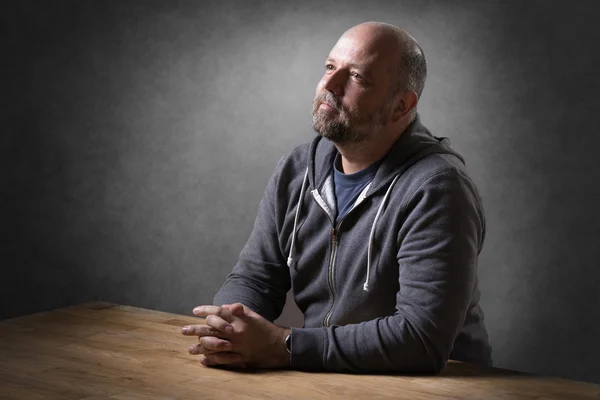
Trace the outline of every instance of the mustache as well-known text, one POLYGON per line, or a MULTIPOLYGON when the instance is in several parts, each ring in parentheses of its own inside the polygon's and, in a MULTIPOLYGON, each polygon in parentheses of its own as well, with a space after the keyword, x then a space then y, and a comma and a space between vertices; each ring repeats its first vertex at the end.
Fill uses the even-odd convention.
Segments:
POLYGON ((323 91, 315 98, 314 102, 316 107, 322 102, 324 102, 335 108, 337 110, 341 112, 345 112, 344 108, 339 98, 335 97, 333 94, 327 91, 323 91))

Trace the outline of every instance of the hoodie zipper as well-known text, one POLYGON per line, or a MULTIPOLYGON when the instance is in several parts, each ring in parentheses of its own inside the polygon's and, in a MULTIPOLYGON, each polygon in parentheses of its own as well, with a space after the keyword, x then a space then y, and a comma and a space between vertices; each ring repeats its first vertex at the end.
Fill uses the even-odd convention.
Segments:
POLYGON ((328 280, 330 291, 332 295, 332 302, 331 306, 325 316, 323 322, 323 327, 328 327, 334 308, 336 300, 336 293, 334 280, 335 272, 335 263, 337 252, 337 248, 339 243, 339 239, 337 235, 339 232, 340 227, 343 220, 340 220, 337 227, 332 227, 331 243, 332 247, 328 273, 328 280))
POLYGON ((335 266, 335 262, 339 241, 337 235, 342 222, 341 219, 336 228, 335 222, 335 218, 331 213, 328 207, 321 197, 318 191, 315 188, 312 192, 314 198, 319 206, 325 212, 329 219, 332 227, 331 234, 331 252, 328 269, 328 284, 332 299, 332 303, 323 320, 323 326, 328 326, 335 304, 336 298, 336 293, 334 281, 335 266))
POLYGON ((331 240, 331 253, 328 271, 328 284, 332 297, 332 303, 323 320, 323 326, 328 328, 335 305, 336 299, 336 292, 334 279, 335 273, 335 265, 337 250, 339 243, 339 232, 344 219, 352 212, 356 209, 358 205, 364 201, 366 197, 352 207, 338 223, 335 227, 335 221, 321 202, 324 202, 317 190, 313 191, 313 196, 319 205, 328 216, 332 225, 331 240))

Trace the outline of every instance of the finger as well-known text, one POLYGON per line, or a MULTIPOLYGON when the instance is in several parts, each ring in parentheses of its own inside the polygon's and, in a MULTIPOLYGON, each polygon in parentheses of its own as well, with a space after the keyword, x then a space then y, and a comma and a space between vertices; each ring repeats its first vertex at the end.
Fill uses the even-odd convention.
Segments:
POLYGON ((201 344, 198 344, 188 347, 188 352, 195 355, 200 354, 212 354, 218 352, 218 351, 205 348, 201 344))
POLYGON ((233 333, 234 329, 232 325, 230 325, 227 321, 220 317, 216 315, 210 315, 206 317, 206 325, 221 332, 229 333, 233 333))
POLYGON ((236 365, 240 366, 244 365, 242 361, 242 357, 239 353, 227 352, 220 352, 206 355, 202 355, 200 361, 204 365, 209 366, 224 365, 228 365, 232 366, 236 365))
POLYGON ((232 349, 232 345, 229 341, 221 339, 216 337, 210 336, 199 337, 199 344, 204 348, 208 350, 216 351, 221 352, 225 351, 229 351, 232 349))
POLYGON ((229 305, 225 305, 222 307, 226 308, 225 307, 229 309, 229 310, 233 316, 237 316, 239 317, 244 315, 244 308, 243 304, 239 303, 234 303, 236 304, 229 305))
POLYGON ((202 317, 206 317, 210 315, 216 315, 220 317, 229 322, 231 322, 232 319, 232 315, 228 308, 216 306, 209 306, 205 305, 203 306, 199 306, 193 309, 193 313, 197 316, 202 317))
POLYGON ((194 325, 184 326, 181 331, 184 335, 192 336, 190 335, 203 336, 224 336, 224 332, 218 330, 211 326, 204 324, 194 325))

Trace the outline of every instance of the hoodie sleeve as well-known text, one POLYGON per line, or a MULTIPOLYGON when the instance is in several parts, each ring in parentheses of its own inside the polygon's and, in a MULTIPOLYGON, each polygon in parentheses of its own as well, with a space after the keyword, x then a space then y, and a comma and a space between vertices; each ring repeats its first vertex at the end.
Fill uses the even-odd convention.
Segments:
POLYGON ((474 288, 476 276, 477 258, 483 242, 484 228, 483 213, 475 187, 471 180, 458 170, 453 169, 440 172, 419 184, 402 207, 398 223, 397 252, 400 288, 396 298, 396 312, 392 315, 356 324, 307 329, 297 328, 292 329, 292 367, 298 369, 321 369, 339 372, 407 372, 436 373, 442 370, 446 364, 454 342, 464 322, 474 288))
POLYGON ((291 287, 289 270, 279 246, 278 237, 278 230, 276 226, 274 197, 278 180, 285 157, 284 155, 279 161, 274 173, 268 183, 259 206, 253 229, 247 242, 240 254, 238 261, 220 289, 215 296, 213 302, 216 305, 228 304, 240 302, 270 321, 274 321, 281 313, 285 304, 287 293, 291 287))

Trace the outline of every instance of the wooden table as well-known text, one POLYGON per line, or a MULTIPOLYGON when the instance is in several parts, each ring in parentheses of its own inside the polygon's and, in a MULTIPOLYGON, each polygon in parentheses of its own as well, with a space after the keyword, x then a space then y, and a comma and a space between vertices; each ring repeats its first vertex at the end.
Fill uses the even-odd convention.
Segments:
POLYGON ((498 369, 485 370, 466 363, 450 362, 440 376, 395 376, 310 373, 291 371, 255 371, 239 372, 204 367, 198 361, 198 356, 189 355, 186 348, 197 341, 180 334, 183 325, 203 322, 199 318, 101 302, 93 302, 17 318, 0 321, 0 399, 88 399, 329 399, 515 399, 600 399, 600 385, 534 376, 498 369))

